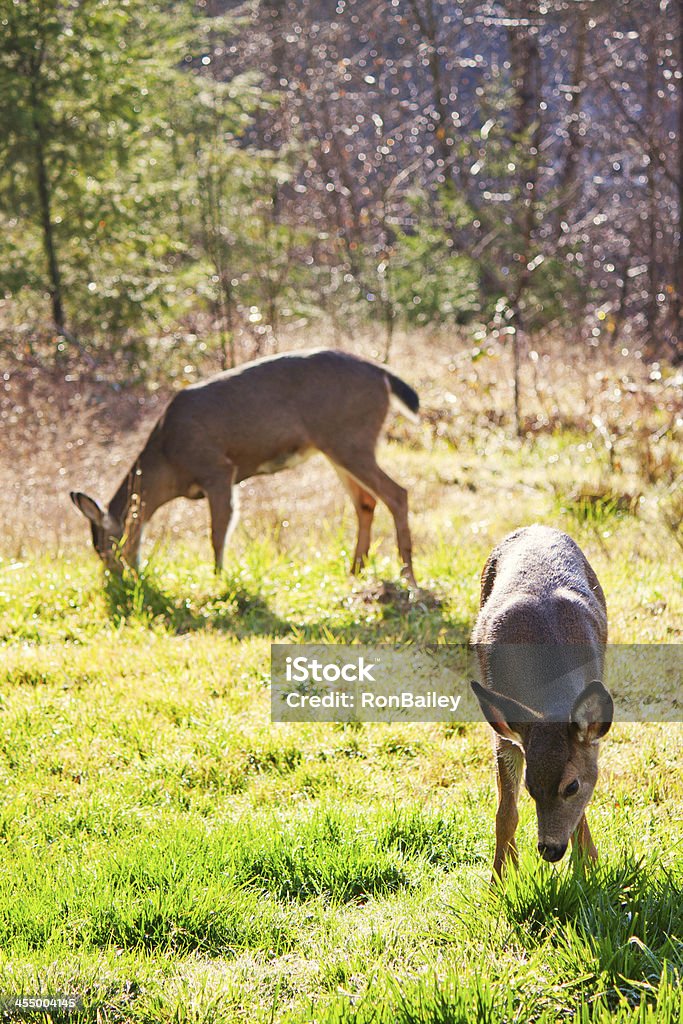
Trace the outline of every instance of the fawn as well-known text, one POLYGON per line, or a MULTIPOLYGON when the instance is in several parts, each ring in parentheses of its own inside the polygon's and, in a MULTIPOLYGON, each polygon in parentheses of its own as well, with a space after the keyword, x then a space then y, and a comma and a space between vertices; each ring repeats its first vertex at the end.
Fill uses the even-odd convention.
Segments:
POLYGON ((484 715, 493 729, 499 800, 496 818, 496 841, 493 874, 501 877, 508 856, 516 863, 515 834, 518 822, 517 803, 522 776, 536 806, 538 825, 538 851, 547 862, 560 861, 570 840, 594 861, 598 855, 584 814, 597 780, 599 741, 609 730, 613 717, 613 700, 602 683, 607 630, 606 601, 597 577, 577 544, 564 532, 537 524, 511 533, 493 550, 482 573, 480 612, 471 638, 477 649, 483 684, 471 682, 484 715))

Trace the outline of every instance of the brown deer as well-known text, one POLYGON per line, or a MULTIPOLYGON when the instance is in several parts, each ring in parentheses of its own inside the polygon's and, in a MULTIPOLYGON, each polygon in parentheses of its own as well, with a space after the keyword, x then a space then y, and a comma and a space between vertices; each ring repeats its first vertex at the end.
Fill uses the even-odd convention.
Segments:
POLYGON ((209 500, 216 572, 221 569, 226 535, 235 518, 234 486, 253 475, 276 473, 297 463, 318 450, 329 458, 352 500, 358 519, 358 537, 351 571, 359 572, 369 552, 371 527, 377 498, 386 504, 394 519, 403 575, 415 587, 406 490, 391 479, 376 463, 375 448, 393 394, 408 417, 416 418, 420 402, 415 391, 387 369, 357 357, 334 350, 315 350, 264 358, 220 374, 182 390, 172 398, 106 509, 85 494, 71 491, 71 500, 90 522, 95 549, 109 569, 120 570, 122 561, 136 566, 143 526, 160 506, 178 497, 209 500))
POLYGON ((496 844, 493 869, 494 878, 502 875, 507 856, 517 863, 515 836, 518 820, 518 795, 526 761, 525 784, 537 807, 539 853, 548 862, 561 860, 571 837, 579 852, 598 859, 585 814, 597 780, 599 741, 608 731, 613 718, 613 700, 602 683, 607 630, 606 601, 597 577, 577 544, 566 533, 536 524, 511 533, 492 552, 482 573, 480 611, 471 640, 476 644, 483 683, 471 682, 484 715, 493 728, 499 800, 496 818, 496 844))

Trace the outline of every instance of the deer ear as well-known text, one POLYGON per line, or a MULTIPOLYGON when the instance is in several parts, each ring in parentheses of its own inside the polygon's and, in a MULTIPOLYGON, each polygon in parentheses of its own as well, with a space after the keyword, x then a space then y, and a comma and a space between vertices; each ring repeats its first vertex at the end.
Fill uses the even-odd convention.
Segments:
POLYGON ((501 737, 514 743, 521 747, 523 743, 521 729, 523 723, 527 723, 536 717, 531 710, 513 699, 502 695, 486 688, 473 679, 470 685, 479 702, 482 712, 491 726, 501 737))
POLYGON ((607 733, 613 721, 614 707, 612 697, 600 681, 596 680, 588 685, 575 701, 571 714, 570 725, 578 741, 582 743, 596 743, 607 733))
POLYGON ((88 520, 98 527, 102 527, 106 513, 98 503, 98 502, 81 492, 70 492, 70 496, 73 503, 88 520))

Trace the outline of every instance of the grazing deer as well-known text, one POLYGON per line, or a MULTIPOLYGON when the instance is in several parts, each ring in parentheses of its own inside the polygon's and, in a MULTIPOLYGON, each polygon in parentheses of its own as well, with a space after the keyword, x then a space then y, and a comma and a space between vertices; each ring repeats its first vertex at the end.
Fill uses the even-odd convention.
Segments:
POLYGON ((120 569, 121 558, 130 565, 137 565, 142 528, 160 506, 180 496, 195 499, 208 498, 211 517, 211 536, 217 573, 221 569, 227 530, 235 518, 234 485, 254 475, 278 473, 319 450, 329 458, 350 496, 358 517, 358 537, 351 571, 359 572, 369 552, 371 527, 377 499, 384 501, 394 518, 403 574, 414 587, 407 491, 392 480, 377 464, 374 450, 393 394, 406 414, 415 419, 420 403, 415 391, 387 369, 351 355, 332 350, 315 350, 264 358, 220 374, 182 390, 172 398, 106 509, 85 494, 71 491, 71 500, 90 522, 95 550, 110 569, 120 569))
POLYGON ((516 863, 515 833, 518 822, 517 802, 525 763, 525 784, 537 807, 539 853, 548 862, 560 861, 570 840, 594 861, 598 857, 584 813, 597 781, 599 741, 609 730, 613 716, 613 700, 602 683, 607 627, 605 598, 597 577, 577 544, 566 533, 537 524, 511 533, 492 552, 482 573, 480 611, 472 637, 477 649, 483 683, 471 682, 484 715, 493 728, 499 799, 496 820, 496 843, 493 874, 501 877, 508 854, 516 863))

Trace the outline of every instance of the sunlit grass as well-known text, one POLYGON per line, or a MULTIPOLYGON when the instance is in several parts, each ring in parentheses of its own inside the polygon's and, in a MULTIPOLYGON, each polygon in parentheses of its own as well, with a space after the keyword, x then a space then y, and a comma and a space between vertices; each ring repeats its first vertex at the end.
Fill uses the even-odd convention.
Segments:
MULTIPOLYGON (((274 725, 270 723, 269 652, 271 641, 463 642, 476 616, 480 570, 491 548, 510 528, 538 520, 568 529, 585 549, 607 593, 612 641, 681 642, 683 571, 676 544, 658 516, 668 486, 644 482, 636 514, 603 504, 595 515, 576 515, 563 499, 575 493, 579 437, 544 435, 520 447, 492 435, 477 445, 438 443, 433 453, 388 444, 381 459, 410 489, 418 579, 439 601, 375 600, 373 586, 398 576, 391 519, 380 511, 368 573, 358 581, 347 576, 354 528, 349 510, 323 518, 248 514, 228 553, 224 577, 213 577, 206 538, 151 531, 141 573, 108 580, 85 543, 0 562, 0 779, 4 796, 0 813, 0 991, 77 991, 85 1001, 79 1021, 161 1022, 305 1021, 428 1024, 462 1021, 678 1022, 682 960, 681 877, 683 736, 678 726, 615 726, 601 753, 601 776, 589 816, 603 863, 586 879, 567 863, 543 867, 535 854, 535 818, 529 799, 521 800, 521 869, 501 892, 488 890, 495 800, 489 735, 484 725, 274 725)), ((614 475, 614 494, 632 485, 614 475)))

